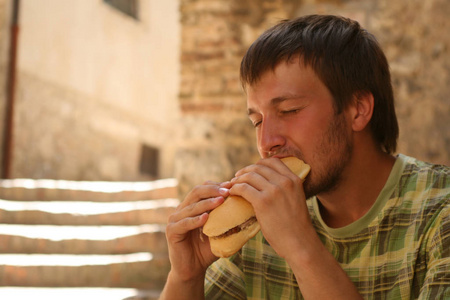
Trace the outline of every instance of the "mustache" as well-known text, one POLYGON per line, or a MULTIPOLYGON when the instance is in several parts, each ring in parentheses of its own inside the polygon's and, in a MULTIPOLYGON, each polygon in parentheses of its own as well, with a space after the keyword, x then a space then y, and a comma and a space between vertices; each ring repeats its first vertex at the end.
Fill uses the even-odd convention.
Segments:
POLYGON ((303 160, 303 155, 301 151, 297 149, 281 148, 279 149, 271 150, 261 152, 264 154, 263 157, 270 157, 277 156, 284 157, 293 156, 303 160))

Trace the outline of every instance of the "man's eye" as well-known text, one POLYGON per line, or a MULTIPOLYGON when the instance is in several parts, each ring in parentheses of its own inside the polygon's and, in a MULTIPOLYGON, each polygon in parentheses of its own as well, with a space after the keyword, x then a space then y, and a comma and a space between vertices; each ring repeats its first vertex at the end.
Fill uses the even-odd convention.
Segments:
POLYGON ((255 128, 259 126, 261 124, 262 120, 258 118, 259 119, 253 118, 255 119, 251 118, 250 117, 250 121, 255 128))
POLYGON ((294 114, 300 111, 300 109, 291 109, 293 110, 289 110, 281 111, 282 114, 294 114))
POLYGON ((252 122, 252 123, 255 128, 259 126, 262 122, 260 121, 254 121, 256 122, 252 122))

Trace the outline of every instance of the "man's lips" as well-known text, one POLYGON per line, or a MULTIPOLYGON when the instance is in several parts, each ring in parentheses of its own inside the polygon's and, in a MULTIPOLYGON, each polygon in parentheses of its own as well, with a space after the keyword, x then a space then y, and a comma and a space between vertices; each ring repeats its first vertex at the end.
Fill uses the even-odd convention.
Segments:
POLYGON ((272 151, 267 151, 263 152, 267 155, 268 158, 274 157, 277 158, 281 158, 289 156, 291 156, 287 154, 287 153, 281 150, 276 150, 272 151))
POLYGON ((287 149, 279 149, 272 151, 265 151, 262 153, 266 154, 262 157, 267 158, 276 158, 280 159, 288 157, 295 157, 302 160, 302 156, 301 152, 297 151, 293 149, 289 149, 285 148, 287 149))
POLYGON ((291 157, 294 155, 275 155, 270 157, 275 158, 281 159, 287 157, 291 157))
POLYGON ((276 158, 281 159, 289 157, 295 157, 305 162, 306 164, 306 161, 302 158, 297 155, 285 153, 281 153, 268 157, 271 158, 276 158))

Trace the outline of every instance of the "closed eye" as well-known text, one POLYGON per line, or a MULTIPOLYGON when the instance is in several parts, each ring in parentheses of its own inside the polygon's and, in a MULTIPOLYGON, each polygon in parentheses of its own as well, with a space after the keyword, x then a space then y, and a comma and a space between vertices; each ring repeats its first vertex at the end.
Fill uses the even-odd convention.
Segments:
POLYGON ((255 112, 251 110, 249 110, 249 114, 248 115, 249 119, 254 127, 256 128, 257 127, 261 124, 262 120, 262 118, 261 114, 255 112))
POLYGON ((296 112, 300 111, 300 109, 292 109, 294 110, 290 110, 282 111, 283 114, 298 113, 296 112))
POLYGON ((259 126, 262 122, 263 121, 252 121, 252 123, 255 128, 259 126))
POLYGON ((295 114, 301 111, 301 109, 299 108, 295 109, 284 110, 280 112, 282 115, 286 115, 295 114))

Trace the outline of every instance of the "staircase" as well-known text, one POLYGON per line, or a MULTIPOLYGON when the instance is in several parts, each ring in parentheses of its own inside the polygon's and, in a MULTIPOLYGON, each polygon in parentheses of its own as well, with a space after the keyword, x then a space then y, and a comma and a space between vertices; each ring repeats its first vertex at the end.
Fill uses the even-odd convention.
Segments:
POLYGON ((163 286, 170 267, 164 230, 167 217, 179 203, 177 196, 177 183, 175 179, 168 179, 149 182, 84 182, 53 180, 14 179, 0 181, 0 299, 84 299, 125 299, 150 300, 157 299, 163 286))

